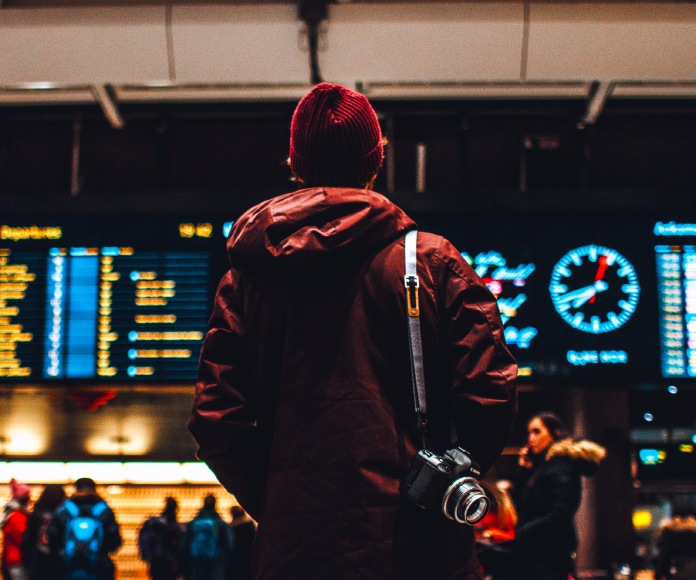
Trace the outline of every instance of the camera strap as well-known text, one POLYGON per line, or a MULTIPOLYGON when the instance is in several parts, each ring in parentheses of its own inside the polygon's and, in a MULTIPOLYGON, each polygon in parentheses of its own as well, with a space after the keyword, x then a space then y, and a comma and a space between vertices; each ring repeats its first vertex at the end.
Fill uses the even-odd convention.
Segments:
POLYGON ((427 413, 421 331, 419 299, 419 279, 417 273, 417 230, 412 230, 405 235, 405 272, 404 281, 406 292, 409 345, 411 358, 411 372, 415 410, 417 419, 417 426, 423 439, 423 445, 425 449, 425 436, 427 428, 427 413))

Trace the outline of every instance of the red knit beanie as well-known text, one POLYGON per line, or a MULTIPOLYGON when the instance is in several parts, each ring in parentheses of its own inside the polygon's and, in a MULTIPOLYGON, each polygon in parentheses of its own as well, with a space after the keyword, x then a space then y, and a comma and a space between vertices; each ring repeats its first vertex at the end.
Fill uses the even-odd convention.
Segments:
POLYGON ((12 478, 9 483, 11 490, 11 494, 13 499, 20 500, 24 500, 29 498, 31 489, 28 485, 18 482, 16 479, 12 478))
POLYGON ((297 177, 307 186, 361 186, 369 182, 381 167, 384 156, 382 135, 376 113, 365 96, 336 84, 323 82, 317 85, 298 103, 292 118, 290 136, 290 166, 297 177))

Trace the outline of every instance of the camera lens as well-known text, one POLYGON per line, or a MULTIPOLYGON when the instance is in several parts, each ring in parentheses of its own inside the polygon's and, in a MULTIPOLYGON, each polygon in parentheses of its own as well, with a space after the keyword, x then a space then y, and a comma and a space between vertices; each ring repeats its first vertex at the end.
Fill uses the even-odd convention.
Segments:
POLYGON ((445 516, 460 523, 465 523, 469 525, 474 525, 480 521, 485 516, 488 511, 490 503, 484 491, 474 478, 460 478, 452 483, 447 489, 443 498, 442 508, 445 516))

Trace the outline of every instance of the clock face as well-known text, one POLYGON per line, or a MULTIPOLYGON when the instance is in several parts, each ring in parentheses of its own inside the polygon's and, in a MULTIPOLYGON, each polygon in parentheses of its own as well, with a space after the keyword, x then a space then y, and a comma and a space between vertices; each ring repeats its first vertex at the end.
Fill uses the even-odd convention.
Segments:
POLYGON ((604 246, 586 245, 572 250, 565 254, 553 268, 549 289, 554 307, 564 320, 573 327, 584 332, 595 334, 613 331, 623 325, 631 316, 636 309, 640 292, 640 288, 637 275, 633 266, 625 257, 615 250, 604 246))

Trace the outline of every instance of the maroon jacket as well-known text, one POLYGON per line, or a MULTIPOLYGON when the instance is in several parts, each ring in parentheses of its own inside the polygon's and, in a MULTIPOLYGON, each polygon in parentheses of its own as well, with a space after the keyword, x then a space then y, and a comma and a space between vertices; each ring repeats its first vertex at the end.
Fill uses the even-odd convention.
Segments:
MULTIPOLYGON (((200 446, 198 454, 259 523, 254 560, 257 579, 340 579, 479 578, 471 528, 447 520, 441 513, 420 509, 399 495, 399 485, 420 446, 413 405, 404 284, 404 234, 416 224, 385 197, 372 191, 315 187, 266 201, 245 213, 235 225, 227 246, 232 269, 221 280, 202 352, 195 401, 189 427, 200 446)), ((487 469, 498 458, 510 431, 516 409, 516 364, 505 345, 497 305, 491 293, 448 241, 436 235, 418 232, 418 270, 431 450, 440 453, 452 446, 450 425, 455 427, 459 442, 487 469)))

